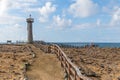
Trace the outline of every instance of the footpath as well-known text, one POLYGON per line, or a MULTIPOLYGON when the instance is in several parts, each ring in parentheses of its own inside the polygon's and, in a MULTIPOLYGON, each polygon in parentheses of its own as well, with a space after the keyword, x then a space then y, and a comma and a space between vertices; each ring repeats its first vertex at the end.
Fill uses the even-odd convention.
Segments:
POLYGON ((33 46, 31 46, 32 49, 36 55, 35 59, 34 57, 34 62, 30 65, 28 71, 27 72, 27 76, 29 79, 30 80, 64 80, 64 73, 59 61, 56 56, 55 54, 51 54, 45 53, 38 48, 37 48, 33 46))

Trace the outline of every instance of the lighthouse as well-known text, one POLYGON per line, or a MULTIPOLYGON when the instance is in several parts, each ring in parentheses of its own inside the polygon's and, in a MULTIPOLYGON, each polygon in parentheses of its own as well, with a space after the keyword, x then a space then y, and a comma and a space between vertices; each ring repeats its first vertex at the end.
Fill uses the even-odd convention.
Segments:
POLYGON ((28 38, 28 44, 32 44, 33 42, 33 38, 32 27, 32 23, 35 21, 33 20, 35 19, 31 18, 31 14, 30 13, 29 18, 26 19, 27 24, 27 28, 28 38))

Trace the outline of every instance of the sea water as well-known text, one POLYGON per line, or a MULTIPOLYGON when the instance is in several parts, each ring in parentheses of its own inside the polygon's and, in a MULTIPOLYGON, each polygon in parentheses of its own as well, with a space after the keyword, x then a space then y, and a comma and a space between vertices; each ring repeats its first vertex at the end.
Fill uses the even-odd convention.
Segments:
POLYGON ((63 45, 69 46, 80 47, 84 47, 84 46, 93 44, 97 46, 102 48, 106 47, 111 48, 120 48, 120 43, 91 43, 87 42, 87 43, 73 42, 68 42, 62 43, 64 42, 58 42, 60 43, 56 43, 54 44, 63 45))

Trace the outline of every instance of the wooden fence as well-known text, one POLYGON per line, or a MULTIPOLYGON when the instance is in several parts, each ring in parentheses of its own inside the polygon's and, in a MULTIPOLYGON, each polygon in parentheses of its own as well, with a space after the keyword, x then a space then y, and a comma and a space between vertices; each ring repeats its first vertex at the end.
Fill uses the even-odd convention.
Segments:
POLYGON ((93 80, 81 74, 80 70, 79 69, 76 65, 71 62, 71 61, 66 55, 63 51, 59 46, 55 44, 49 45, 35 44, 34 45, 34 46, 39 48, 43 51, 48 53, 52 53, 56 54, 58 59, 59 59, 60 62, 62 67, 63 67, 65 73, 65 77, 66 79, 64 80, 93 80))
POLYGON ((63 67, 66 74, 65 76, 67 79, 68 80, 91 80, 93 79, 88 79, 90 78, 83 76, 85 75, 82 75, 79 69, 76 65, 71 62, 71 61, 61 49, 58 45, 52 45, 51 48, 51 52, 56 54, 61 63, 62 68, 63 67))

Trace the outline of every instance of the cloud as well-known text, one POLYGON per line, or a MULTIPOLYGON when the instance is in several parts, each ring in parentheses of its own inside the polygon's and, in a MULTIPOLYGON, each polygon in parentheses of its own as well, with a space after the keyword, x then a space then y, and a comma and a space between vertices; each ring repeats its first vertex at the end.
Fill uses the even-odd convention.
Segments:
POLYGON ((101 24, 101 19, 98 18, 96 21, 97 22, 91 23, 89 22, 77 24, 72 25, 72 28, 71 29, 75 30, 84 29, 88 29, 96 27, 103 27, 108 26, 108 24, 106 25, 102 23, 101 24))
POLYGON ((53 6, 51 2, 47 2, 43 7, 39 8, 40 18, 39 17, 40 22, 46 22, 48 19, 50 14, 54 12, 56 10, 56 6, 54 4, 53 6))
MULTIPOLYGON (((113 12, 114 8, 119 6, 120 8, 120 0, 109 0, 106 2, 108 3, 104 5, 104 3, 102 7, 102 12, 109 13, 111 14, 113 12)), ((105 0, 103 0, 103 1, 104 1, 105 0)), ((102 2, 102 1, 101 0, 101 2, 102 2)))
POLYGON ((8 4, 8 7, 12 9, 23 9, 23 10, 35 4, 36 2, 37 4, 37 0, 11 0, 13 1, 7 0, 8 4))
POLYGON ((19 0, 17 1, 26 2, 35 3, 39 0, 19 0))
POLYGON ((7 10, 7 0, 1 0, 0 3, 0 17, 3 13, 4 15, 7 10))
POLYGON ((109 17, 110 18, 108 24, 107 22, 106 26, 111 27, 119 27, 120 25, 119 21, 120 23, 120 3, 119 5, 120 1, 120 0, 111 0, 109 1, 108 2, 108 3, 102 7, 102 11, 104 15, 109 17))
POLYGON ((5 14, 4 16, 4 14, 0 16, 0 24, 5 24, 6 25, 19 23, 23 21, 24 21, 26 20, 22 17, 14 16, 5 14))
POLYGON ((39 1, 35 0, 0 0, 0 14, 5 11, 7 11, 7 12, 11 10, 21 9, 19 10, 22 11, 26 12, 28 8, 29 8, 34 5, 39 1))
POLYGON ((64 17, 60 17, 60 15, 56 15, 58 16, 53 16, 53 22, 52 20, 53 23, 47 28, 50 28, 61 29, 70 27, 72 24, 72 20, 71 19, 67 19, 64 17))
MULTIPOLYGON (((30 8, 31 5, 34 5, 32 4, 37 2, 37 0, 0 0, 0 24, 15 24, 21 22, 25 20, 25 18, 21 17, 17 15, 18 16, 15 15, 10 13, 10 11, 11 11, 15 12, 14 8, 15 9, 17 10, 20 9, 19 11, 21 11, 27 8, 30 8)), ((16 14, 18 12, 14 13, 16 14)))
POLYGON ((101 20, 99 19, 97 19, 96 24, 98 26, 102 25, 101 24, 101 20))
POLYGON ((97 14, 98 7, 97 3, 95 3, 91 0, 75 0, 75 3, 71 4, 69 8, 69 11, 72 15, 73 14, 74 17, 79 17, 83 18, 88 17, 95 14, 96 12, 97 14))
POLYGON ((112 17, 110 25, 113 26, 120 26, 120 7, 116 7, 112 15, 112 17))
MULTIPOLYGON (((28 7, 27 2, 31 4, 32 2, 32 0, 4 0, 0 0, 0 41, 5 41, 9 39, 10 40, 25 40, 26 38, 26 27, 23 27, 23 24, 20 23, 25 22, 25 18, 17 15, 19 15, 19 13, 15 11, 17 10, 22 11, 24 9, 28 7), (16 15, 9 13, 11 12, 15 12, 16 15)), ((33 0, 34 1, 36 0, 33 0)))
POLYGON ((26 38, 26 29, 25 28, 27 27, 24 27, 19 24, 15 24, 13 25, 14 24, 7 26, 8 25, 1 27, 0 28, 0 33, 1 31, 0 36, 0 38, 3 40, 0 40, 0 41, 13 40, 13 41, 18 40, 25 40, 26 38))
POLYGON ((74 24, 71 29, 73 30, 86 29, 94 27, 96 27, 96 24, 92 23, 82 23, 80 24, 74 24))
POLYGON ((54 16, 53 19, 55 24, 59 27, 70 26, 72 22, 72 20, 70 19, 66 20, 68 19, 62 18, 58 15, 56 16, 54 16))

